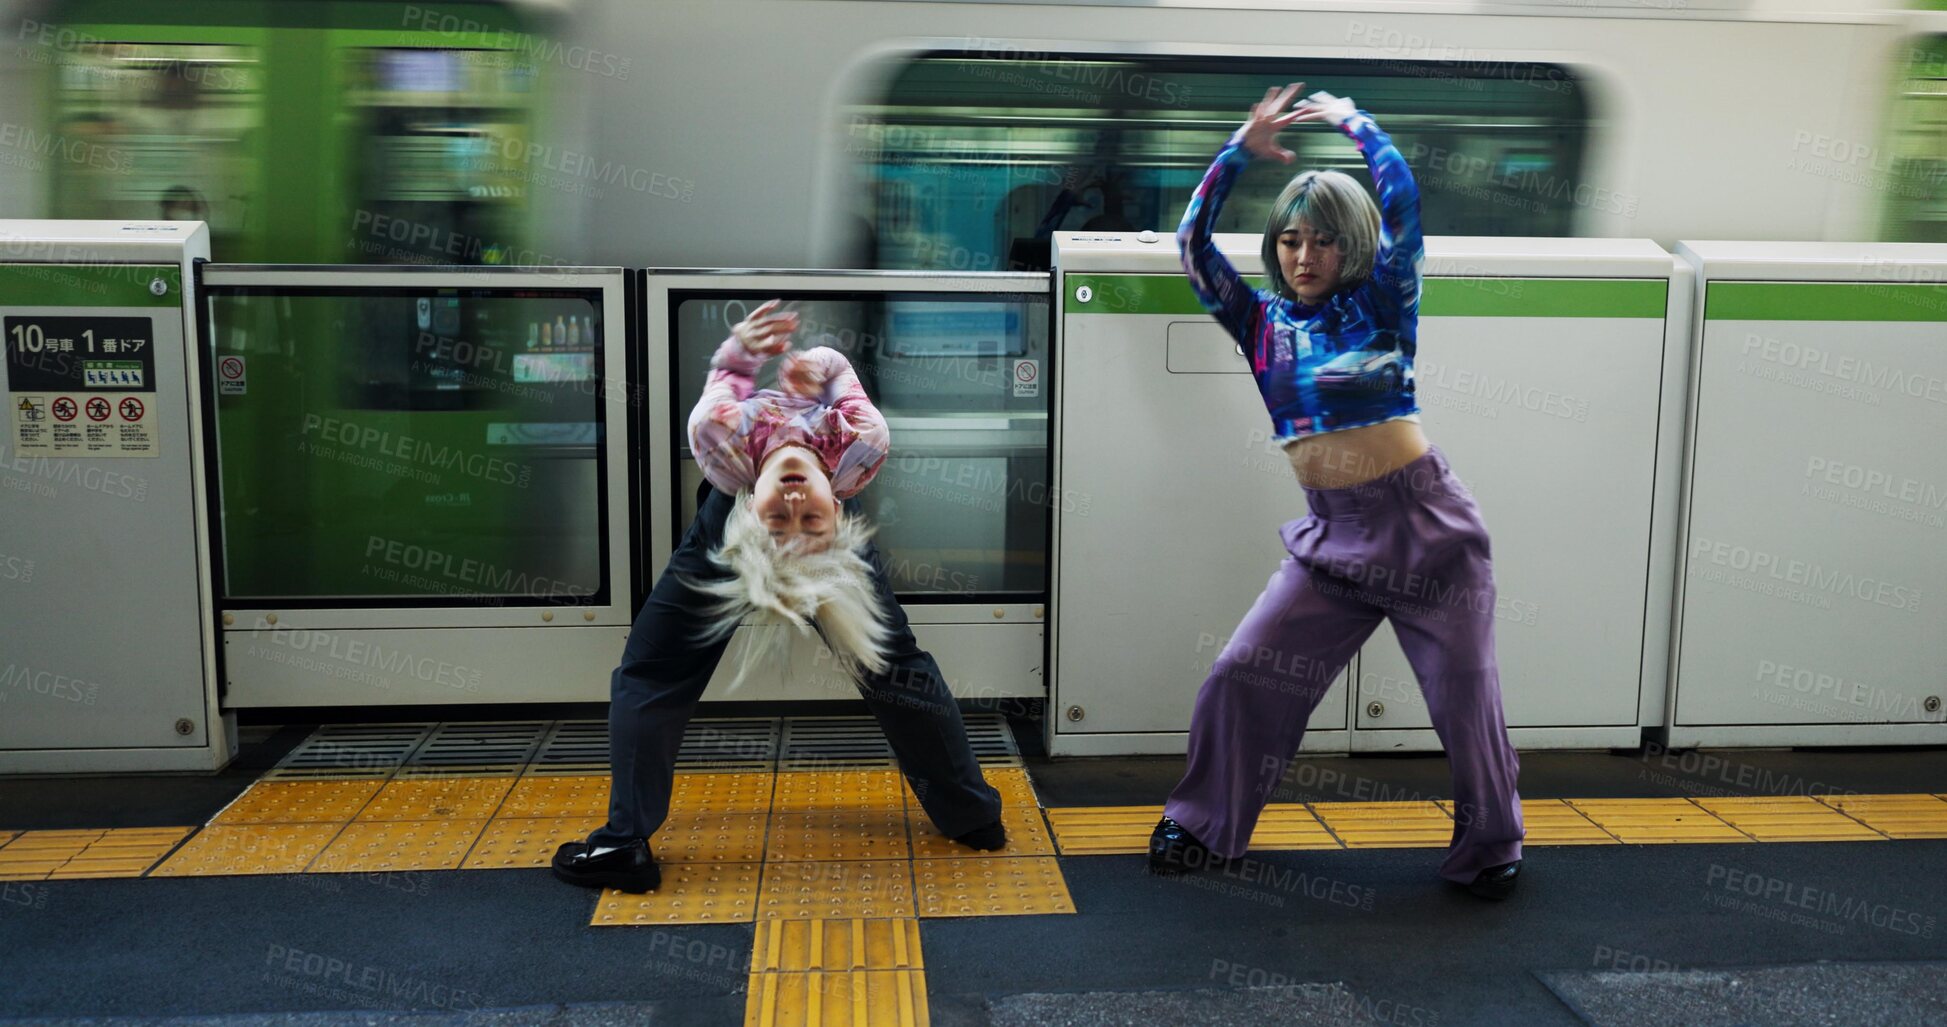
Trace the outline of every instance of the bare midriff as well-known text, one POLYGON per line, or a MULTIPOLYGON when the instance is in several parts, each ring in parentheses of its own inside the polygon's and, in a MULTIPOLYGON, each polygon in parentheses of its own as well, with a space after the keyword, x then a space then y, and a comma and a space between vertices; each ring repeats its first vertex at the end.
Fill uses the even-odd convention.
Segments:
POLYGON ((1367 426, 1304 437, 1286 446, 1285 451, 1302 487, 1316 489, 1346 488, 1376 479, 1407 465, 1428 451, 1429 444, 1420 424, 1415 421, 1400 419, 1367 426))

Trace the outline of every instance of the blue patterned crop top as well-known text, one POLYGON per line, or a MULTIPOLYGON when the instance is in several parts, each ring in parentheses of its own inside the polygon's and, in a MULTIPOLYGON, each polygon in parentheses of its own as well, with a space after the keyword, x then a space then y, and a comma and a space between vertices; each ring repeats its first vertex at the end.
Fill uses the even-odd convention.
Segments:
POLYGON ((1313 305, 1250 287, 1215 245, 1211 232, 1221 205, 1250 156, 1236 136, 1222 149, 1195 192, 1177 233, 1184 266, 1198 298, 1244 349, 1279 441, 1417 416, 1413 367, 1423 252, 1417 188, 1405 160, 1367 112, 1360 110, 1339 125, 1363 153, 1378 189, 1382 228, 1374 267, 1364 282, 1313 305))

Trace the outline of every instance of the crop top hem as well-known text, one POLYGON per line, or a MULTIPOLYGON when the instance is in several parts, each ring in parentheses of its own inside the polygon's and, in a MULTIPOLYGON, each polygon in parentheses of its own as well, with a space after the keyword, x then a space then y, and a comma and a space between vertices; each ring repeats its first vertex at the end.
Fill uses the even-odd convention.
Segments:
POLYGON ((1417 423, 1421 422, 1420 411, 1416 409, 1405 413, 1396 414, 1370 421, 1339 425, 1323 431, 1306 432, 1298 435, 1282 436, 1274 440, 1281 448, 1287 448, 1291 445, 1302 440, 1352 429, 1366 427, 1398 420, 1407 420, 1417 423))

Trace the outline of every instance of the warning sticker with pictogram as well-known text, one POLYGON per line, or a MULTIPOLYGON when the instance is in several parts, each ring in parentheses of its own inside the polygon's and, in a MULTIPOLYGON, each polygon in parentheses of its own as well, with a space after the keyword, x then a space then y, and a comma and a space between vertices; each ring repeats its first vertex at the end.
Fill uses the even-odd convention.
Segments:
POLYGON ((1040 391, 1039 372, 1039 361, 1031 359, 1018 359, 1014 361, 1012 380, 1012 394, 1016 397, 1031 397, 1038 396, 1040 391))
POLYGON ((158 456, 156 321, 150 316, 102 315, 27 315, 10 313, 0 320, 0 341, 4 342, 5 383, 11 395, 13 449, 23 455, 152 458, 158 456))
POLYGON ((222 395, 243 395, 247 393, 247 378, 245 357, 232 355, 220 358, 218 365, 218 392, 222 395))

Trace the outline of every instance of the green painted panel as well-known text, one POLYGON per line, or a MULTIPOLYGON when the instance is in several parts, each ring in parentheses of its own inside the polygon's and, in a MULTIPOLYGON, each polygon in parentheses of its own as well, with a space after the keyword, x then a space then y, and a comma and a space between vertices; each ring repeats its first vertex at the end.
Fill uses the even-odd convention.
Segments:
POLYGON ((1812 321, 1947 321, 1947 285, 1882 283, 1746 282, 1715 282, 1706 285, 1705 320, 1812 321))
POLYGON ((0 264, 0 305, 23 306, 130 307, 173 307, 182 305, 181 269, 174 265, 0 264), (158 277, 168 284, 168 290, 159 297, 151 292, 150 283, 158 277))
MULTIPOLYGON (((1661 279, 1433 278, 1424 279, 1420 316, 1661 318, 1665 314, 1667 282, 1661 279)), ((1204 314, 1186 278, 1179 275, 1109 275, 1071 274, 1066 277, 1065 313, 1119 314, 1204 314), (1077 302, 1076 290, 1084 285, 1094 293, 1087 304, 1077 302)), ((1251 279, 1253 286, 1261 284, 1261 279, 1251 279)))

